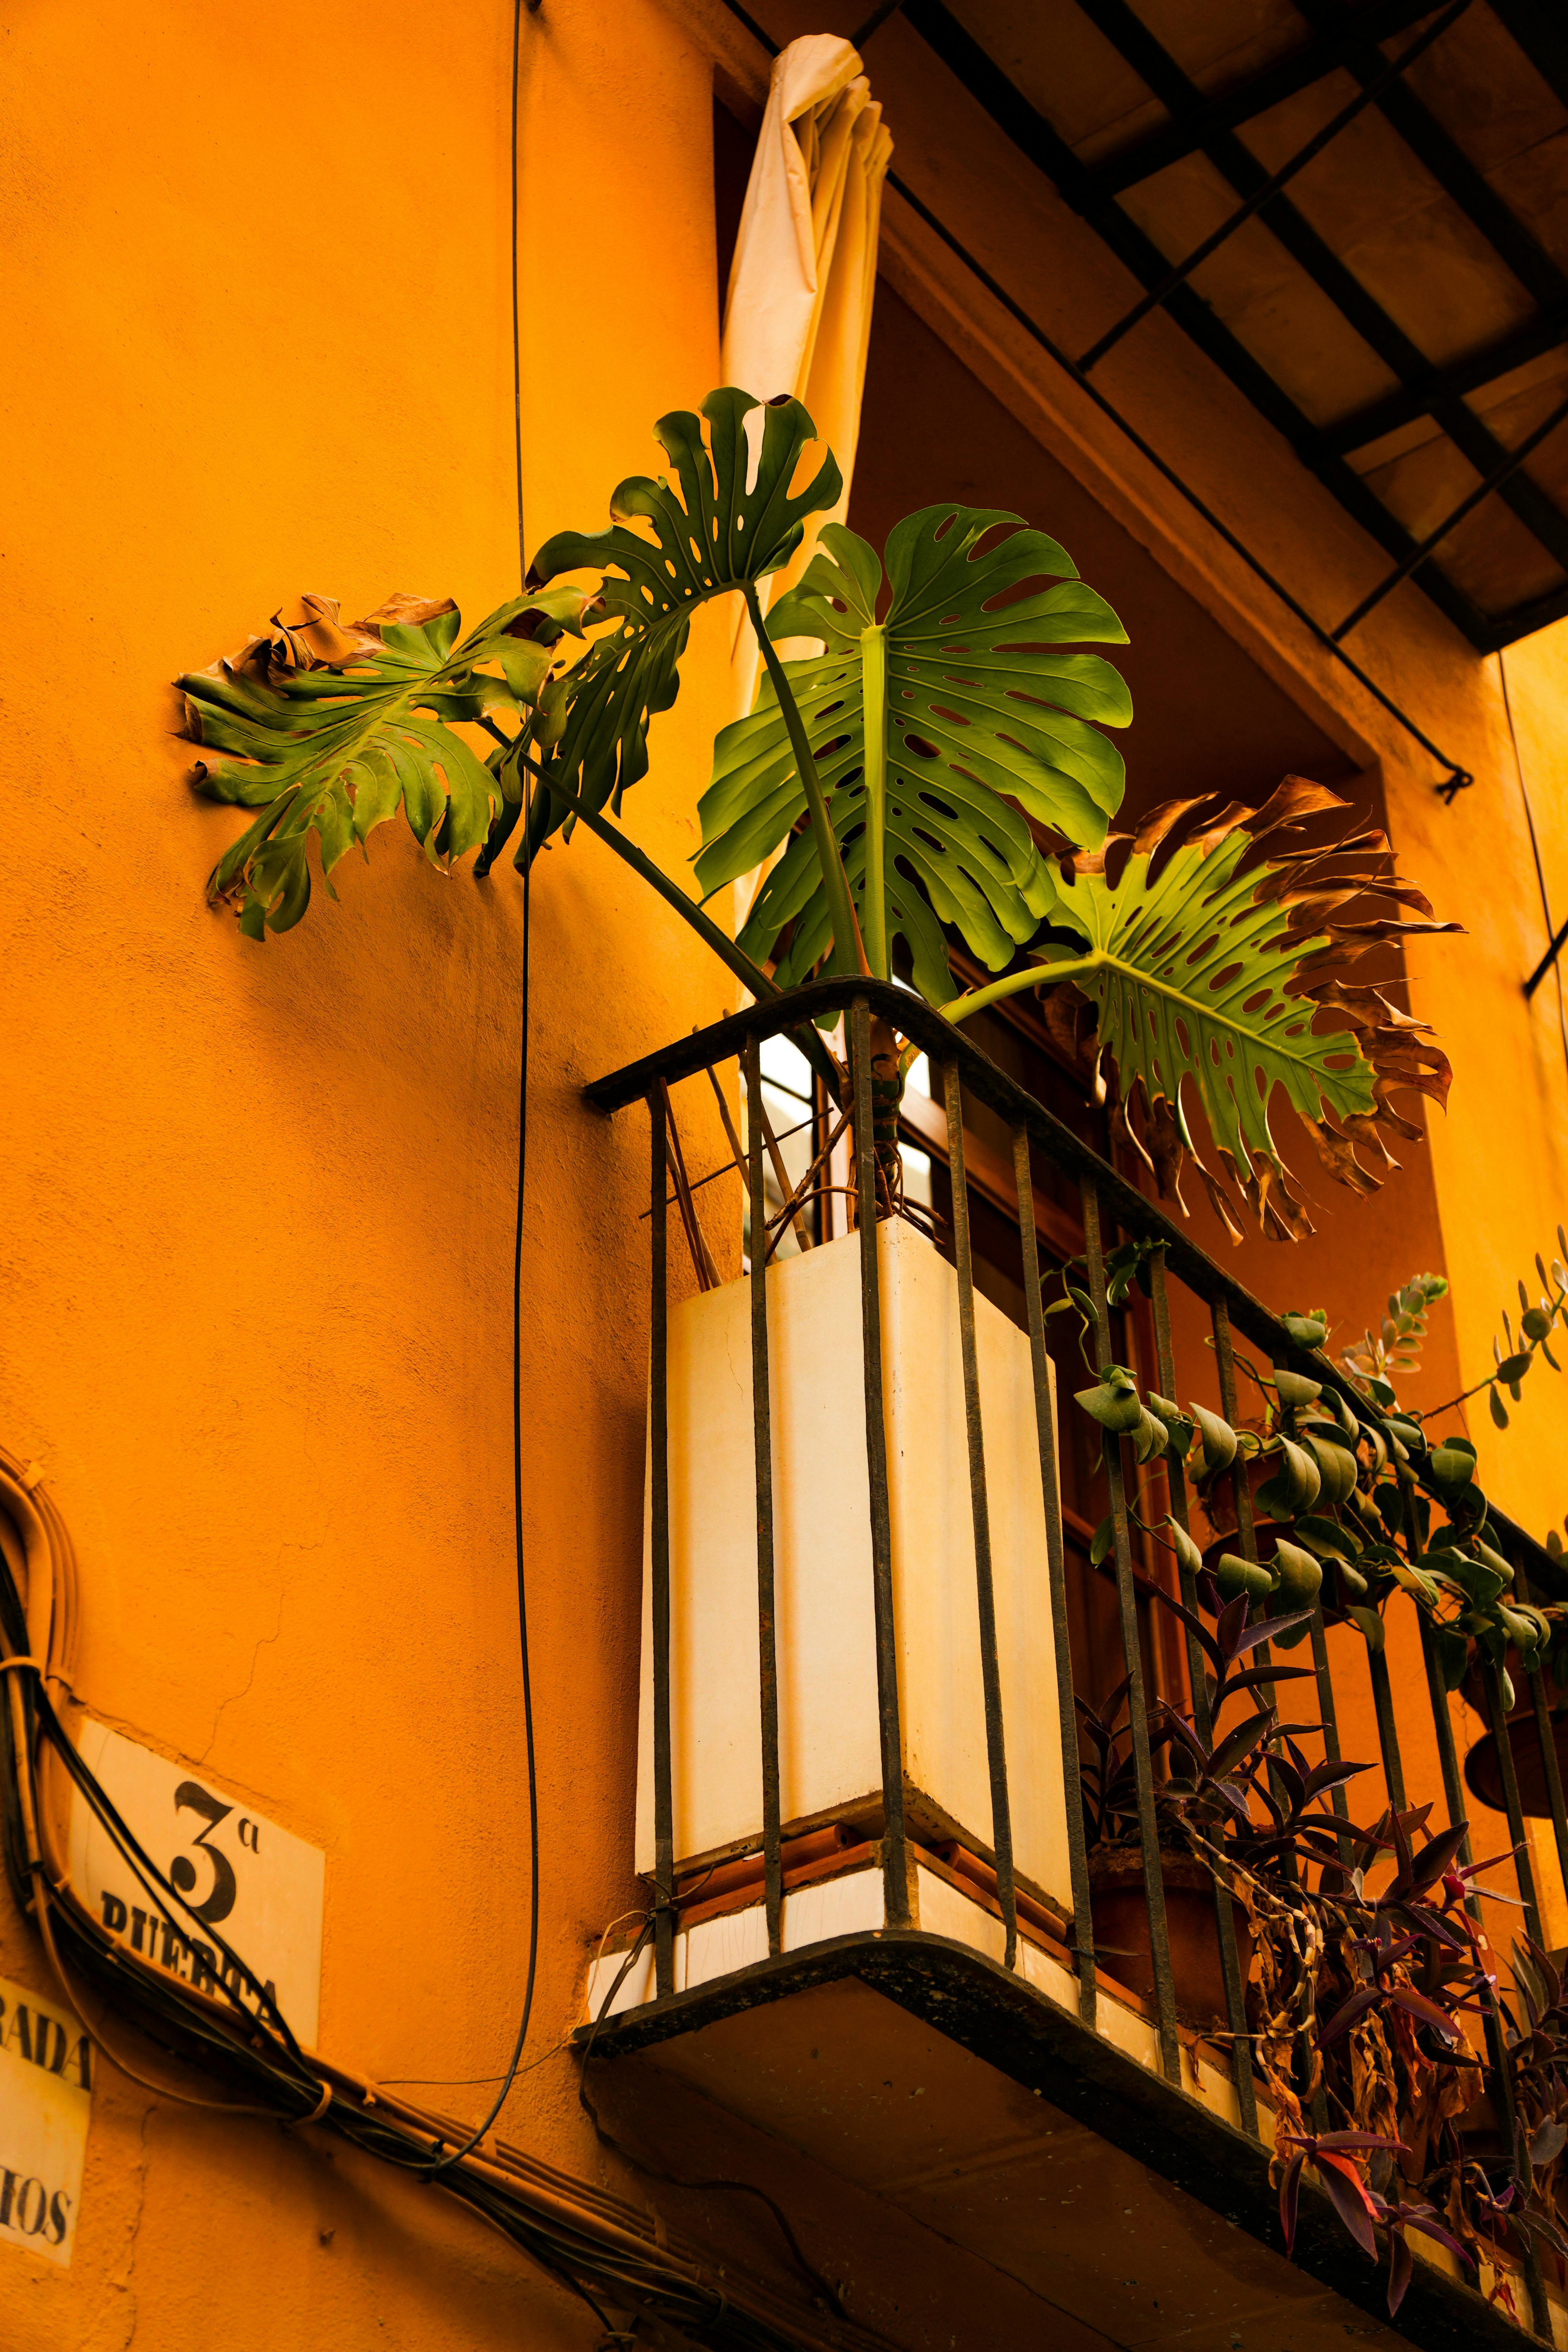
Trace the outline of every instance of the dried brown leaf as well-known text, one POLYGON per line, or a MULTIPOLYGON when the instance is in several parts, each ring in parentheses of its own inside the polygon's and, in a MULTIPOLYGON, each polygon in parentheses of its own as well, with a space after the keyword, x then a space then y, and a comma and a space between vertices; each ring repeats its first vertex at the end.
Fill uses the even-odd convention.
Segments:
MULTIPOLYGON (((1242 830, 1253 840, 1235 871, 1252 881, 1254 902, 1280 908, 1285 928, 1272 941, 1287 966, 1286 991, 1309 1002, 1319 1040, 1342 1030, 1345 1055, 1370 1066, 1373 1111, 1306 1123, 1319 1158, 1331 1179, 1363 1195, 1378 1188, 1384 1170, 1399 1166, 1388 1146, 1389 1135, 1419 1141, 1423 1130, 1394 1107, 1391 1097, 1406 1087, 1443 1103, 1451 1081, 1450 1066, 1426 1023, 1392 1002, 1383 989, 1347 977, 1365 950, 1414 937, 1457 933, 1461 925, 1437 921, 1420 886, 1395 872, 1384 832, 1354 821, 1340 795, 1309 779, 1289 775, 1261 809, 1197 798, 1165 803, 1142 819, 1130 851, 1149 857, 1168 843, 1206 856, 1242 830), (1310 821, 1331 816, 1345 825, 1342 836, 1292 846, 1289 836, 1310 821), (1378 901, 1414 910, 1416 918, 1375 912, 1378 901)), ((1179 1200, 1182 1160, 1191 1158, 1223 1224, 1240 1239, 1234 1198, 1197 1158, 1180 1108, 1162 1093, 1157 1061, 1140 1097, 1142 1137, 1128 1132, 1154 1170, 1163 1198, 1179 1200)), ((1224 1152, 1226 1171, 1268 1234, 1300 1238, 1313 1228, 1282 1160, 1247 1141, 1256 1163, 1250 1174, 1224 1152)), ((1102 853, 1063 860, 1064 877, 1105 874, 1107 858, 1121 859, 1127 836, 1112 835, 1102 853)), ((1118 1052, 1135 1048, 1141 1036, 1133 1010, 1118 1052)), ((1321 1065, 1326 1072, 1349 1066, 1331 1057, 1321 1065)))

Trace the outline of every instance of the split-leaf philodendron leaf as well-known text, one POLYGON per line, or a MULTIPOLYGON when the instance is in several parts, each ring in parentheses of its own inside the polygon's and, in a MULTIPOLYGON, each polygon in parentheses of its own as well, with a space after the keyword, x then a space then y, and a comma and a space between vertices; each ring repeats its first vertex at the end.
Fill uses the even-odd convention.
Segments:
MULTIPOLYGON (((804 488, 792 488, 803 452, 816 436, 812 418, 799 401, 790 397, 763 404, 733 387, 710 393, 699 415, 683 410, 662 416, 654 430, 673 462, 678 482, 640 476, 623 480, 611 498, 612 527, 603 531, 560 531, 538 551, 528 577, 542 587, 565 573, 588 568, 601 576, 596 609, 609 625, 571 675, 571 710, 548 767, 596 813, 611 803, 618 815, 622 793, 647 774, 648 721, 674 703, 692 614, 704 603, 769 576, 785 564, 800 544, 808 516, 833 507, 843 488, 838 466, 828 450, 804 488), (761 435, 748 435, 746 417, 760 410, 761 435)), ((519 863, 569 815, 565 807, 541 793, 519 863)))
POLYGON ((1225 1223, 1240 1237, 1229 1195, 1198 1159, 1186 1119, 1191 1099, 1200 1102, 1219 1156, 1270 1234, 1310 1232, 1271 1132, 1268 1109, 1276 1088, 1284 1089, 1332 1177, 1364 1193, 1382 1181, 1356 1160, 1358 1143, 1392 1167, 1384 1129, 1418 1139, 1421 1130, 1392 1109, 1389 1094, 1405 1086, 1444 1101, 1451 1073, 1424 1024, 1394 1007, 1378 990, 1328 976, 1370 946, 1410 932, 1455 931, 1459 925, 1435 922, 1424 895, 1392 873, 1381 832, 1256 856, 1261 845, 1298 835, 1301 821, 1345 808, 1339 796, 1307 780, 1289 778, 1262 810, 1205 800, 1165 804, 1102 850, 1065 860, 1052 924, 1081 934, 1085 952, 1054 944, 1043 950, 1044 977, 1070 982, 1095 1007, 1100 1047, 1113 1059, 1125 1110, 1142 1097, 1152 1159, 1164 1197, 1177 1199, 1182 1161, 1190 1156, 1225 1223), (1423 920, 1357 917, 1355 902, 1381 897, 1417 908, 1423 920))
MULTIPOLYGON (((1388 1097, 1405 1085, 1444 1099, 1449 1070, 1425 1027, 1376 988, 1324 976, 1364 948, 1438 925, 1421 893, 1392 874, 1381 833, 1301 847, 1297 827, 1344 804, 1322 787, 1289 778, 1264 810, 1193 801, 1152 812, 1131 838, 1108 832, 1125 789, 1121 760, 1101 731, 1131 719, 1124 681, 1087 643, 1125 643, 1124 629, 1056 542, 1007 512, 942 503, 909 517, 890 533, 884 558, 839 524, 767 621, 767 670, 753 713, 721 732, 701 812, 698 882, 709 895, 782 849, 735 943, 722 943, 744 977, 788 987, 824 969, 891 976, 901 940, 918 992, 956 1021, 1023 987, 1045 991, 1047 1023, 1069 1047, 1089 1010, 1119 1078, 1117 1114, 1172 1199, 1189 1156, 1224 1221, 1239 1234, 1231 1197, 1194 1151, 1188 1113, 1200 1103, 1220 1159, 1270 1234, 1310 1231, 1269 1129, 1270 1101, 1282 1087, 1334 1178, 1363 1192, 1378 1183, 1357 1147, 1393 1165, 1385 1133, 1419 1136, 1388 1097), (954 1000, 946 939, 955 931, 997 979, 954 1000), (1382 896, 1426 919, 1357 919, 1357 902, 1382 896), (823 652, 780 666, 775 643, 816 639, 823 652)), ((676 479, 633 477, 614 493, 609 530, 557 533, 536 556, 528 594, 500 607, 462 642, 455 606, 402 595, 348 627, 327 600, 306 597, 304 621, 275 624, 233 660, 179 678, 193 739, 229 756, 195 772, 203 793, 260 812, 210 877, 253 938, 296 924, 310 901, 311 836, 323 875, 400 807, 433 865, 479 847, 482 875, 531 797, 520 864, 579 813, 637 862, 602 812, 647 771, 649 722, 674 701, 692 614, 702 603, 739 591, 760 625, 757 583, 784 566, 842 487, 831 452, 800 488, 816 428, 797 400, 759 403, 730 387, 658 424, 676 479), (481 723, 498 741, 484 752, 458 730, 481 723)), ((676 886, 654 876, 678 910, 707 922, 676 886)))
MULTIPOLYGON (((1126 643, 1126 631, 1056 542, 1007 512, 942 504, 911 515, 894 528, 886 547, 887 612, 876 616, 885 570, 872 547, 841 525, 828 524, 803 580, 768 615, 770 637, 821 639, 825 652, 784 666, 819 766, 873 972, 888 977, 896 938, 909 946, 916 988, 938 1004, 952 992, 942 925, 952 924, 990 970, 1003 969, 1038 930, 1056 895, 1028 817, 1076 845, 1098 845, 1123 794, 1123 761, 1098 728, 1128 724, 1131 702, 1119 673, 1100 656, 1057 649, 1083 641, 1126 643)), ((805 804, 777 697, 764 678, 756 709, 719 735, 712 780, 700 804, 704 839, 696 871, 705 895, 758 866, 797 826, 805 804)), ((816 838, 799 829, 757 896, 740 941, 759 961, 774 953, 784 925, 794 924, 776 971, 784 986, 805 980, 829 948, 831 927, 816 838)))
POLYGON ((456 858, 482 843, 503 800, 503 782, 454 728, 496 707, 527 714, 538 704, 563 631, 579 634, 587 593, 570 587, 510 600, 459 642, 460 616, 453 603, 398 595, 360 622, 344 626, 331 600, 304 596, 305 622, 277 622, 235 657, 179 677, 191 739, 231 756, 215 765, 198 764, 195 779, 204 794, 263 812, 232 845, 209 877, 209 896, 238 903, 242 928, 253 937, 288 929, 302 917, 311 894, 308 846, 314 835, 325 880, 352 845, 402 809, 430 860, 456 858))

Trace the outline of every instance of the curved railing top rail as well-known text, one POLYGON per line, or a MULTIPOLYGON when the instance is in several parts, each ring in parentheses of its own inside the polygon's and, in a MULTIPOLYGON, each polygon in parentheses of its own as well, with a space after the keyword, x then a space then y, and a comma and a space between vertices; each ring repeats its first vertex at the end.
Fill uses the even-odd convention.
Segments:
MULTIPOLYGON (((1297 1370, 1340 1393, 1363 1423, 1373 1426, 1383 1417, 1324 1354, 1300 1347, 1279 1318, 1131 1184, 921 999, 889 982, 847 975, 820 981, 763 999, 592 1083, 584 1089, 585 1099, 608 1115, 643 1099, 661 1080, 669 1084, 736 1055, 748 1041, 800 1030, 824 1014, 844 1012, 859 998, 941 1065, 957 1064, 963 1084, 1012 1126, 1021 1126, 1056 1164, 1098 1186, 1102 1213, 1131 1235, 1164 1244, 1169 1267, 1207 1305, 1224 1304, 1232 1324, 1275 1363, 1297 1370)), ((1542 1544, 1510 1519, 1489 1496, 1489 1514, 1502 1547, 1529 1577, 1532 1589, 1553 1599, 1568 1599, 1568 1576, 1542 1544)), ((1424 1486, 1436 1494, 1418 1454, 1411 1465, 1424 1486)))

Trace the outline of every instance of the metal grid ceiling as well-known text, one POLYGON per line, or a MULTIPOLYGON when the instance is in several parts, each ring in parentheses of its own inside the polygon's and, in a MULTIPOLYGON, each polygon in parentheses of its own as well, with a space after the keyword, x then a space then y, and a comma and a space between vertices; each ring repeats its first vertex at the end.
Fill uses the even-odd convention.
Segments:
MULTIPOLYGON (((1046 173, 1131 274, 1120 330, 1133 338, 1148 308, 1160 306, 1241 390, 1391 559, 1380 589, 1334 632, 1349 636, 1381 593, 1410 575, 1480 651, 1503 646, 1568 612, 1568 0, 905 0, 901 14, 999 126, 1046 173)), ((1079 357, 1094 369, 1120 339, 1115 329, 1079 357)))

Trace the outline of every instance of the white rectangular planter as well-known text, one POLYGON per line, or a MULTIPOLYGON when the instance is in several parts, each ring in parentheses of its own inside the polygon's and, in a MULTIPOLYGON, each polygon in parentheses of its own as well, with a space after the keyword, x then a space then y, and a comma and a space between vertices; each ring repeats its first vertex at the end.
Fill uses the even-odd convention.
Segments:
MULTIPOLYGON (((880 1791, 858 1235, 775 1264, 767 1276, 773 1448, 782 1818, 786 1833, 826 1819, 875 1818, 880 1791)), ((901 1220, 878 1228, 900 1731, 911 1826, 991 1851, 993 1837, 955 1273, 930 1243, 901 1220)), ((672 1776, 676 1858, 683 1867, 758 1838, 762 1822, 756 1528, 748 1281, 682 1301, 668 1316, 672 1776)), ((1054 1650, 1030 1349, 1027 1336, 978 1293, 974 1298, 1000 1674, 1016 1867, 1022 1880, 1064 1912, 1070 1911, 1054 1650)), ((646 1533, 637 1866, 652 1871, 651 1606, 646 1533)))

